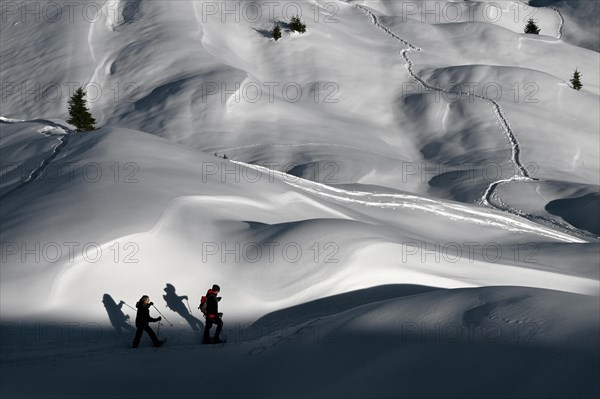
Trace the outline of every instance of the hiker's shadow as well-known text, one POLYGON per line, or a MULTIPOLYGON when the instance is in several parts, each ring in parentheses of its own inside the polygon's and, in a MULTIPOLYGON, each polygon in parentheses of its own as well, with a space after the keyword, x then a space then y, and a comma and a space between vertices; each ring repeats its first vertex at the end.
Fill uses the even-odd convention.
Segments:
POLYGON ((191 314, 188 308, 183 302, 184 300, 188 301, 188 296, 180 296, 176 294, 175 287, 171 284, 167 284, 164 290, 166 293, 163 297, 167 305, 172 311, 177 313, 183 318, 187 321, 191 328, 195 331, 202 331, 204 327, 203 323, 197 318, 191 314))
POLYGON ((129 319, 130 319, 129 315, 124 314, 122 310, 124 303, 125 302, 121 301, 117 304, 112 297, 108 294, 104 294, 102 300, 110 321, 114 328, 117 334, 120 335, 123 331, 128 332, 135 332, 136 329, 130 324, 129 319))

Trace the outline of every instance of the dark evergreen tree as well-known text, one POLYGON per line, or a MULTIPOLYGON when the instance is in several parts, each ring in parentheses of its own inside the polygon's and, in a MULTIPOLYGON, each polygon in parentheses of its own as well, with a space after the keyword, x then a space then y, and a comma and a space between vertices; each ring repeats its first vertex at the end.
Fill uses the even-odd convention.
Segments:
POLYGON ((539 28, 536 24, 532 18, 530 18, 524 30, 525 33, 532 34, 538 34, 540 33, 540 29, 539 28))
POLYGON ((306 32, 306 25, 300 20, 299 16, 296 16, 292 17, 289 25, 291 30, 294 31, 298 31, 296 32, 302 33, 306 32))
POLYGON ((282 37, 282 32, 279 23, 276 23, 272 31, 273 38, 277 41, 282 37))
POLYGON ((95 130, 95 120, 92 116, 87 106, 85 98, 86 94, 82 87, 79 87, 68 101, 69 109, 69 118, 66 123, 73 124, 78 132, 81 132, 95 130))
POLYGON ((581 77, 581 73, 576 69, 573 74, 573 76, 570 81, 572 89, 579 90, 582 88, 581 77))

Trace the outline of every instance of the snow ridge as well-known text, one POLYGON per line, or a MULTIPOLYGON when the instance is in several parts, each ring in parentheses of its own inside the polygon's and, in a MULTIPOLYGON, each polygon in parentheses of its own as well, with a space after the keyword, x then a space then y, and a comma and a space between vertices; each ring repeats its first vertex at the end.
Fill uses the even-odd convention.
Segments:
MULTIPOLYGON (((48 165, 51 162, 56 158, 59 153, 68 143, 70 134, 70 130, 66 127, 51 121, 43 120, 35 120, 31 122, 43 122, 48 124, 48 126, 38 130, 38 133, 48 137, 57 137, 57 143, 52 148, 51 154, 42 160, 36 168, 32 170, 28 177, 15 187, 0 196, 0 200, 19 190, 39 177, 48 165)), ((10 122, 13 123, 20 123, 18 122, 10 122)))
POLYGON ((567 242, 574 242, 581 243, 586 241, 566 233, 556 231, 548 227, 522 221, 517 218, 498 213, 494 210, 476 209, 470 206, 423 197, 410 194, 398 194, 376 193, 343 189, 291 175, 262 166, 238 161, 230 161, 233 163, 260 171, 272 177, 277 177, 282 181, 295 188, 326 199, 372 207, 391 209, 412 209, 448 218, 452 220, 461 221, 486 226, 492 226, 511 231, 525 233, 531 233, 567 242))

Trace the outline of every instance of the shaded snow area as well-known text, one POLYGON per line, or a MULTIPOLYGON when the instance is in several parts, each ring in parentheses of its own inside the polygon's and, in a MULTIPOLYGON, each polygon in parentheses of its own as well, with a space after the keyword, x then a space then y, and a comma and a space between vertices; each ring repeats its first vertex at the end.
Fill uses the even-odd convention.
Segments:
POLYGON ((0 219, 0 394, 1 398, 600 398, 600 75, 598 2, 581 0, 480 1, 436 0, 300 0, 292 1, 110 0, 78 2, 1 1, 0 219), (200 299, 214 283, 221 285, 219 311, 224 313, 223 344, 203 344, 204 317, 199 309, 200 299), (143 294, 151 298, 150 316, 163 319, 150 325, 167 344, 155 349, 145 332, 139 348, 132 350, 137 302, 143 294), (69 121, 67 101, 78 86, 84 86, 97 129, 79 133, 69 121), (306 25, 306 33, 293 32, 288 21, 297 14, 306 25), (581 72, 582 90, 570 87, 574 69, 581 72), (529 18, 540 28, 540 35, 523 33, 529 18), (278 21, 283 37, 276 42, 270 32, 278 21))

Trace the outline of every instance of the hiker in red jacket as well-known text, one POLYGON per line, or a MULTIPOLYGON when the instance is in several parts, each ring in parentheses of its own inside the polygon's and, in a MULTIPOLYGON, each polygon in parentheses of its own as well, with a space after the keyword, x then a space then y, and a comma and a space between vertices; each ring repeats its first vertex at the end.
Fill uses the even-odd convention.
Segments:
POLYGON ((208 290, 205 299, 205 310, 203 309, 203 303, 201 303, 200 308, 203 312, 206 318, 206 322, 204 330, 204 335, 203 344, 209 344, 211 343, 216 344, 224 342, 219 338, 223 327, 222 314, 218 312, 218 303, 221 299, 221 297, 217 297, 220 291, 220 287, 216 284, 214 284, 211 289, 208 290), (214 336, 212 340, 210 338, 210 331, 213 324, 218 325, 214 336))

